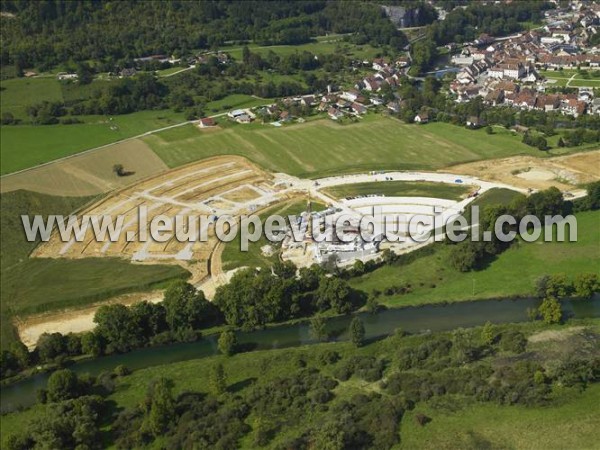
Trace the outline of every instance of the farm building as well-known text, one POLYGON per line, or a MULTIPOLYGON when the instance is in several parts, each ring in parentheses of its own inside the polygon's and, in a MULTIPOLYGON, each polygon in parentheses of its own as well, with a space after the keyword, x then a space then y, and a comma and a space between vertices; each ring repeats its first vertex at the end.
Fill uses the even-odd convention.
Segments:
POLYGON ((216 123, 213 118, 208 117, 206 118, 201 118, 198 124, 200 128, 205 128, 212 127, 216 126, 216 123))

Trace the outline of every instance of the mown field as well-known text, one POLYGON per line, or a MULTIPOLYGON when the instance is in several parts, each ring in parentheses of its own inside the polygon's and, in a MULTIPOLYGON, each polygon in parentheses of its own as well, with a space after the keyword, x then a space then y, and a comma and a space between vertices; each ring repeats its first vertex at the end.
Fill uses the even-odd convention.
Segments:
POLYGON ((439 302, 502 297, 533 295, 536 279, 545 274, 563 273, 571 277, 581 273, 600 273, 600 233, 598 232, 600 220, 600 211, 577 213, 578 238, 577 242, 540 242, 528 243, 520 241, 516 243, 494 260, 483 270, 463 273, 459 272, 449 264, 449 255, 452 247, 437 242, 432 254, 419 258, 413 262, 402 266, 385 266, 361 277, 352 279, 349 283, 354 287, 367 292, 382 291, 387 287, 409 283, 412 287, 412 292, 403 295, 381 296, 379 301, 390 306, 400 306, 439 302))
MULTIPOLYGON (((0 136, 0 156, 2 160, 1 175, 14 172, 103 145, 112 143, 150 131, 185 122, 183 114, 168 110, 147 110, 124 115, 106 116, 78 116, 84 124, 62 125, 16 125, 2 126, 0 136)), ((231 95, 220 100, 208 103, 206 107, 207 114, 214 114, 234 108, 250 107, 269 103, 269 100, 259 99, 246 95, 231 95)), ((6 82, 20 82, 20 88, 14 96, 17 100, 23 95, 26 100, 21 103, 26 105, 52 99, 54 88, 40 88, 40 96, 30 95, 24 78, 6 82), (29 98, 33 96, 35 101, 29 98)), ((54 86, 55 84, 60 88, 58 81, 52 78, 42 78, 35 81, 42 81, 41 85, 54 86)), ((2 91, 2 101, 5 102, 4 95, 10 90, 2 91)), ((12 99, 9 104, 15 105, 16 100, 12 99)), ((5 111, 3 103, 2 110, 5 111)))
POLYGON ((554 80, 556 81, 548 86, 559 86, 578 87, 589 87, 596 88, 600 87, 600 71, 596 70, 584 70, 580 71, 574 70, 561 70, 557 71, 540 71, 539 74, 550 80, 554 80))
POLYGON ((124 115, 110 117, 98 116, 85 116, 85 124, 36 126, 30 125, 5 126, 1 127, 1 145, 0 156, 2 160, 1 174, 6 174, 81 152, 95 147, 112 143, 141 134, 147 131, 183 122, 183 115, 166 110, 163 111, 145 111, 124 115))
POLYGON ((221 130, 205 132, 192 126, 186 126, 162 132, 143 138, 171 168, 213 155, 232 154, 244 156, 269 170, 301 176, 317 177, 335 173, 390 169, 401 170, 432 170, 458 163, 523 154, 542 156, 539 151, 521 143, 519 137, 507 132, 499 132, 489 137, 483 130, 473 131, 443 123, 432 123, 424 126, 408 125, 397 120, 376 115, 368 115, 359 123, 341 125, 325 119, 279 128, 256 124, 248 125, 228 126, 221 130))
POLYGON ((453 200, 459 200, 468 194, 471 188, 466 186, 429 182, 385 181, 387 182, 373 182, 334 186, 323 191, 337 199, 352 196, 376 194, 390 196, 425 197, 439 198, 453 200))
POLYGON ((17 191, 0 195, 2 213, 0 217, 2 232, 0 236, 1 252, 1 274, 2 281, 0 289, 1 333, 1 348, 7 348, 16 337, 11 321, 15 317, 73 307, 81 307, 122 293, 149 290, 175 278, 187 277, 188 273, 179 266, 169 265, 135 265, 125 260, 108 258, 88 258, 79 260, 27 258, 38 242, 26 242, 20 219, 21 214, 39 214, 45 217, 49 214, 67 214, 89 202, 92 198, 55 197, 23 191, 17 191))
POLYGON ((400 433, 402 437, 400 449, 423 449, 440 450, 461 448, 466 449, 485 449, 506 448, 539 450, 560 449, 593 449, 597 444, 600 419, 595 412, 600 401, 600 385, 590 385, 587 390, 572 401, 555 406, 532 408, 517 406, 503 406, 492 404, 470 403, 465 404, 458 399, 427 402, 418 406, 418 411, 434 418, 426 427, 419 427, 414 418, 416 410, 409 412, 403 420, 400 433))

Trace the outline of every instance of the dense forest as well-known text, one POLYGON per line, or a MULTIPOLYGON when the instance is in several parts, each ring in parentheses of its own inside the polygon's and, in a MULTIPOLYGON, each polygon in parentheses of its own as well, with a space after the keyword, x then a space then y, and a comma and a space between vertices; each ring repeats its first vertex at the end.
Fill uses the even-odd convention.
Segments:
MULTIPOLYGON (((534 23, 539 23, 543 17, 544 11, 553 7, 551 3, 539 1, 519 1, 500 5, 490 4, 469 3, 467 7, 452 9, 443 21, 437 21, 428 26, 426 39, 417 43, 413 49, 413 60, 411 69, 414 74, 426 72, 431 66, 437 57, 436 47, 452 43, 472 42, 483 33, 493 36, 503 36, 523 30, 525 22, 534 23)), ((453 7, 457 2, 445 2, 446 7, 453 7)))
MULTIPOLYGON (((156 54, 184 56, 196 50, 216 48, 226 43, 252 41, 261 45, 296 44, 308 42, 312 37, 329 33, 350 33, 355 44, 370 43, 375 46, 386 45, 399 49, 407 43, 405 36, 395 28, 378 4, 365 2, 292 1, 150 2, 115 1, 73 2, 69 1, 2 1, 1 32, 2 42, 1 65, 15 65, 19 71, 27 67, 35 67, 43 71, 67 61, 115 61, 156 54)), ((422 7, 416 2, 409 2, 412 8, 422 7)))

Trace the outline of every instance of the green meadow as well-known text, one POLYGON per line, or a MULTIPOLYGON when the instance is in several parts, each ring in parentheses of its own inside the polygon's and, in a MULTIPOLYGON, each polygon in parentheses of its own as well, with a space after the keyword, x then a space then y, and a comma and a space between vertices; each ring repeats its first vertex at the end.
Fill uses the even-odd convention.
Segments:
POLYGON ((561 70, 556 71, 540 71, 539 74, 550 80, 554 80, 556 81, 548 86, 561 86, 578 87, 591 87, 596 88, 600 87, 600 71, 597 70, 593 71, 561 70))
POLYGON ((84 124, 62 125, 46 125, 40 126, 28 125, 2 126, 0 136, 1 141, 0 152, 2 163, 1 174, 14 172, 103 145, 109 144, 144 133, 151 130, 168 126, 183 122, 183 115, 169 110, 159 111, 152 111, 148 110, 125 115, 113 116, 83 116, 84 124))
POLYGON ((267 169, 276 172, 284 172, 298 176, 315 178, 337 173, 373 170, 435 170, 449 165, 492 158, 497 158, 522 154, 541 156, 541 152, 520 142, 520 137, 506 131, 500 131, 491 136, 486 135, 484 130, 470 130, 443 123, 432 123, 424 126, 408 125, 394 119, 373 114, 365 117, 358 123, 340 124, 326 119, 276 128, 268 125, 227 125, 221 130, 202 131, 191 125, 163 131, 143 138, 170 168, 211 156, 229 154, 244 156, 267 169))
MULTIPOLYGON (((288 45, 260 46, 256 44, 248 44, 248 47, 251 52, 259 54, 263 56, 272 51, 280 56, 286 56, 293 53, 307 51, 317 55, 322 54, 342 54, 347 57, 354 57, 358 59, 371 59, 380 54, 381 50, 367 44, 361 45, 357 45, 349 43, 343 41, 343 35, 331 35, 327 36, 321 36, 310 42, 298 45, 288 45)), ((237 46, 235 47, 224 47, 220 50, 227 53, 237 60, 242 60, 243 46, 237 46)))
POLYGON ((324 192, 336 198, 342 198, 350 196, 367 195, 373 194, 391 196, 422 197, 426 197, 439 198, 453 200, 459 200, 469 193, 470 188, 466 186, 431 182, 382 181, 380 182, 370 182, 335 186, 324 190, 324 192))
POLYGON ((404 284, 411 284, 412 291, 406 294, 379 297, 380 302, 389 306, 402 306, 451 301, 533 295, 536 281, 541 275, 563 273, 570 277, 583 273, 593 273, 600 274, 600 236, 598 232, 600 224, 600 211, 577 213, 577 242, 530 242, 518 241, 489 264, 485 269, 463 273, 459 272, 450 265, 449 258, 452 246, 435 242, 433 252, 404 265, 394 266, 385 266, 365 275, 350 280, 350 284, 355 288, 371 293, 375 290, 383 291, 388 287, 404 284))
POLYGON ((448 399, 425 402, 412 411, 403 419, 400 432, 402 437, 401 449, 443 450, 460 448, 465 449, 527 449, 536 450, 591 449, 597 447, 598 431, 600 419, 595 412, 600 401, 600 384, 589 385, 584 393, 574 395, 570 401, 557 405, 533 408, 521 406, 508 406, 492 404, 463 402, 459 399, 448 399), (417 411, 435 419, 424 427, 417 425, 414 417, 417 411))
POLYGON ((49 214, 67 214, 90 202, 94 198, 57 197, 23 191, 16 191, 0 195, 1 209, 1 275, 0 296, 2 300, 0 305, 1 319, 1 348, 7 348, 16 337, 11 321, 16 316, 34 314, 74 307, 80 307, 124 293, 150 290, 176 278, 186 278, 190 274, 178 265, 135 265, 123 259, 111 258, 58 259, 50 258, 28 258, 31 252, 39 242, 27 242, 20 221, 21 214, 39 214, 45 217, 49 214))
MULTIPOLYGON (((20 125, 9 125, 0 127, 0 157, 2 161, 0 173, 5 174, 28 168, 97 147, 113 143, 154 130, 185 122, 184 113, 177 113, 171 110, 147 110, 124 115, 106 116, 78 116, 85 123, 66 125, 27 125, 26 106, 44 101, 60 101, 79 98, 87 98, 96 83, 107 83, 103 81, 97 81, 87 86, 60 83, 54 78, 42 78, 22 79, 2 81, 2 87, 9 86, 2 90, 2 112, 11 112, 24 122, 20 125)), ((234 108, 252 107, 269 103, 270 99, 262 99, 240 94, 234 94, 206 104, 207 114, 219 113, 234 108)))

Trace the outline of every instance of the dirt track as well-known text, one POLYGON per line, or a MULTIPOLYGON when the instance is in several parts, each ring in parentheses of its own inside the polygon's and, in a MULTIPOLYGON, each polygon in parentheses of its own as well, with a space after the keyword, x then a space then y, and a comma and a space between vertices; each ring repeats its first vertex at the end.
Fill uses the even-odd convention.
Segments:
POLYGON ((525 189, 541 190, 554 186, 563 191, 572 192, 583 184, 598 180, 600 180, 600 150, 592 151, 565 156, 544 159, 527 156, 522 156, 493 160, 489 160, 453 166, 442 171, 460 174, 467 174, 493 181, 497 181, 525 189))
POLYGON ((127 294, 115 297, 110 300, 81 309, 57 312, 32 316, 22 319, 17 319, 15 323, 21 341, 30 349, 34 348, 40 336, 44 333, 59 332, 63 334, 84 332, 93 329, 95 325, 93 321, 94 316, 98 308, 103 305, 114 304, 118 303, 128 305, 143 301, 155 303, 162 300, 162 291, 152 291, 139 293, 127 294))

